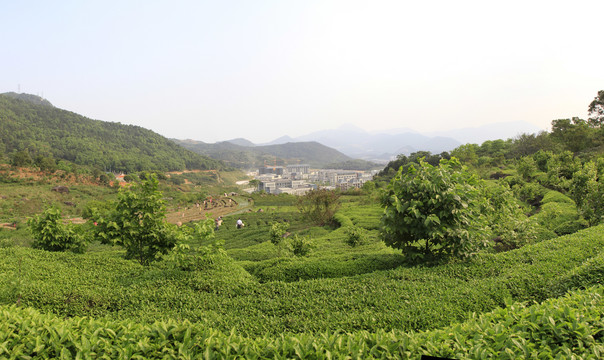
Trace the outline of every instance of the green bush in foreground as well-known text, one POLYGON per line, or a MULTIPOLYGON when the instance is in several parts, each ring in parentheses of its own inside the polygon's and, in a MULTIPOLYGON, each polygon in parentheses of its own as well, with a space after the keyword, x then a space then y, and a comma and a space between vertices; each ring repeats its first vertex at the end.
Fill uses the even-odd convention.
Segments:
POLYGON ((409 256, 410 260, 431 261, 446 258, 464 258, 474 253, 482 246, 486 245, 481 235, 481 211, 487 199, 482 196, 481 181, 455 158, 450 160, 441 160, 440 165, 435 167, 421 160, 418 165, 412 164, 405 172, 402 166, 388 186, 382 200, 384 211, 382 219, 382 233, 386 244, 395 248, 402 249, 404 255, 409 256))
POLYGON ((84 236, 76 231, 75 225, 71 224, 64 224, 61 217, 61 211, 56 208, 52 207, 47 209, 41 214, 29 219, 28 224, 34 238, 32 245, 33 248, 51 251, 71 251, 77 253, 84 253, 86 246, 84 236))
POLYGON ((274 337, 248 338, 233 333, 227 334, 188 322, 158 322, 146 325, 130 321, 113 321, 105 319, 73 318, 64 319, 53 315, 42 314, 30 308, 0 307, 0 357, 23 358, 113 358, 178 359, 201 358, 232 359, 243 358, 300 359, 306 358, 321 359, 343 358, 358 359, 391 358, 418 359, 423 355, 453 358, 545 359, 556 358, 600 358, 604 352, 604 288, 599 286, 527 307, 518 303, 480 316, 473 315, 466 322, 427 332, 378 331, 374 333, 363 331, 349 333, 325 332, 313 334, 282 335, 274 337))
POLYGON ((97 223, 95 230, 95 236, 103 243, 123 246, 126 250, 126 258, 138 260, 142 265, 148 265, 152 262, 158 260, 161 255, 166 253, 176 245, 179 235, 173 225, 169 224, 165 221, 166 215, 166 209, 161 192, 158 188, 159 184, 155 175, 151 175, 145 180, 126 189, 121 189, 114 208, 103 215, 94 217, 97 223))

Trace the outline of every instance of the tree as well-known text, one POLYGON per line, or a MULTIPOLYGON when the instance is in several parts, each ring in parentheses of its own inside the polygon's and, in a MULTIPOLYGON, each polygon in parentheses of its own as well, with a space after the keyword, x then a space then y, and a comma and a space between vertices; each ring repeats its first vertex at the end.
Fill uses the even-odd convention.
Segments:
POLYGON ((589 148, 595 146, 594 140, 594 132, 585 120, 575 117, 571 119, 560 119, 552 121, 552 130, 551 137, 563 145, 569 150, 573 152, 578 152, 589 148))
POLYGON ((271 223, 271 227, 269 231, 269 236, 271 243, 278 247, 279 256, 281 254, 281 250, 283 239, 289 227, 289 223, 284 222, 282 223, 277 222, 272 224, 271 223))
POLYGON ((313 190, 298 198, 297 206, 300 212, 306 217, 315 223, 322 226, 331 222, 335 213, 338 209, 340 205, 339 199, 340 195, 336 192, 325 189, 316 189, 318 190, 313 190))
POLYGON ((260 180, 256 179, 253 179, 249 181, 249 185, 253 187, 254 187, 255 190, 257 190, 260 183, 260 180))
POLYGON ((41 214, 29 219, 28 224, 34 238, 32 245, 33 248, 51 251, 71 251, 77 253, 83 253, 86 247, 86 243, 83 236, 76 231, 75 225, 71 224, 64 224, 61 217, 61 211, 57 208, 52 207, 47 209, 41 214))
POLYGON ((571 196, 575 202, 580 213, 588 222, 592 226, 600 223, 604 217, 604 158, 599 158, 596 162, 592 161, 588 162, 578 171, 574 173, 570 187, 571 192, 571 196))
POLYGON ((161 254, 165 254, 175 246, 179 236, 175 228, 166 222, 166 208, 162 198, 162 193, 158 189, 158 182, 155 176, 151 175, 141 182, 130 187, 120 189, 117 201, 112 210, 102 216, 97 215, 92 218, 97 222, 96 231, 96 237, 103 243, 123 246, 126 250, 126 258, 138 260, 142 265, 147 265, 159 258, 161 254))
POLYGON ((38 155, 35 160, 35 164, 39 167, 41 171, 51 173, 51 174, 55 172, 57 167, 56 164, 55 160, 51 157, 41 156, 43 155, 38 155))
POLYGON ((588 113, 589 115, 588 122, 591 127, 597 128, 601 128, 604 123, 604 90, 599 90, 598 94, 590 104, 588 108, 588 113))
POLYGON ((485 187, 485 195, 489 202, 488 217, 489 230, 491 234, 490 238, 494 240, 494 248, 498 251, 503 251, 518 248, 532 242, 536 239, 536 230, 537 224, 531 221, 525 214, 524 210, 505 182, 492 183, 485 187))
POLYGON ((537 165, 533 157, 526 156, 521 158, 517 162, 517 171, 520 176, 526 181, 530 181, 533 177, 534 173, 537 172, 537 165))
POLYGON ((465 144, 457 147, 451 152, 451 156, 455 157, 465 164, 471 165, 476 163, 478 159, 477 152, 479 148, 477 144, 465 144))
POLYGON ((437 168, 421 160, 417 167, 414 163, 405 171, 401 168, 388 186, 382 198, 384 213, 381 220, 381 231, 385 243, 394 248, 402 249, 404 254, 411 260, 431 261, 451 257, 465 257, 470 255, 481 246, 485 246, 486 242, 481 233, 484 228, 484 220, 481 215, 481 209, 487 206, 486 199, 480 193, 481 182, 476 175, 470 173, 455 157, 448 160, 442 160, 437 168))
POLYGON ((34 162, 33 161, 30 155, 28 150, 22 150, 15 153, 12 158, 12 165, 16 167, 22 167, 30 165, 34 162))

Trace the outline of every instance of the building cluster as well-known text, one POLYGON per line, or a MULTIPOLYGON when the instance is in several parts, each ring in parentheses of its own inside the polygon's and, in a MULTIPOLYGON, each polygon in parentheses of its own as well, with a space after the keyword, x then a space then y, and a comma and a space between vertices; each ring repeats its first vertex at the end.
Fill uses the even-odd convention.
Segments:
POLYGON ((349 190, 355 188, 361 188, 365 182, 372 179, 374 174, 362 171, 340 170, 327 169, 321 170, 311 170, 309 165, 290 165, 286 166, 266 166, 259 169, 256 179, 259 180, 258 190, 273 194, 278 194, 285 193, 297 195, 302 195, 309 191, 318 187, 333 189, 349 190))

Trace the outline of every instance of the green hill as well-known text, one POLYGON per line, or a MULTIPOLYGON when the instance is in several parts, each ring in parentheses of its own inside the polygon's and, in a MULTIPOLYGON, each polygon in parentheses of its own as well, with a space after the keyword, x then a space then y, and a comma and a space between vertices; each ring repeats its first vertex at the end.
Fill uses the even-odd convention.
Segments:
MULTIPOLYGON (((214 144, 210 144, 199 141, 191 140, 179 140, 173 139, 174 142, 192 151, 224 162, 231 166, 239 168, 256 168, 262 166, 266 163, 270 164, 285 165, 290 164, 305 163, 318 168, 325 168, 334 163, 343 163, 352 161, 353 159, 334 149, 321 144, 317 142, 292 142, 284 144, 257 146, 244 146, 236 144, 230 141, 219 142, 214 144)), ((364 162, 360 165, 372 164, 361 160, 355 160, 364 162)))
POLYGON ((131 172, 149 170, 171 171, 189 169, 219 169, 225 167, 222 163, 189 151, 153 131, 136 126, 90 119, 72 112, 56 108, 49 102, 34 95, 8 93, 0 95, 0 154, 5 153, 10 156, 15 153, 25 151, 29 153, 30 157, 43 156, 66 160, 81 165, 93 166, 105 170, 131 172))

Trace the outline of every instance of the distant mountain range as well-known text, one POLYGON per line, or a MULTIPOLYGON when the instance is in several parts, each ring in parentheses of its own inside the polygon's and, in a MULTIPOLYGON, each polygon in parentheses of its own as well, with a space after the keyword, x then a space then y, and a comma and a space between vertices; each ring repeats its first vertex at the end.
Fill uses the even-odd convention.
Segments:
MULTIPOLYGON (((534 125, 526 122, 519 121, 484 125, 473 128, 468 128, 446 131, 432 132, 428 134, 422 134, 407 128, 389 130, 375 133, 371 133, 349 124, 344 125, 337 129, 319 131, 295 138, 283 136, 264 145, 273 145, 291 142, 301 142, 314 141, 333 148, 353 158, 381 162, 387 161, 400 154, 408 154, 418 151, 429 151, 435 154, 452 150, 460 145, 467 143, 475 143, 480 144, 485 141, 490 140, 511 138, 522 133, 536 133, 543 130, 534 125)), ((236 139, 240 141, 244 139, 236 139)))
POLYGON ((408 128, 402 128, 373 133, 368 132, 352 125, 346 124, 336 129, 324 130, 297 137, 283 136, 265 144, 256 144, 246 139, 238 138, 212 144, 191 140, 172 140, 195 152, 223 161, 229 165, 242 168, 247 165, 253 167, 260 166, 264 163, 272 164, 276 161, 280 164, 303 162, 318 167, 326 167, 335 163, 345 167, 344 163, 357 166, 370 168, 372 163, 386 163, 400 154, 408 155, 417 151, 429 151, 434 154, 450 151, 463 144, 468 143, 480 144, 485 141, 490 140, 511 138, 523 133, 536 133, 543 130, 534 125, 519 121, 484 125, 479 127, 435 132, 423 134, 408 128), (349 162, 353 159, 367 161, 368 163, 349 162))
POLYGON ((176 143, 194 152, 222 161, 231 166, 244 169, 257 168, 265 165, 279 165, 279 166, 305 163, 317 168, 334 167, 342 168, 348 165, 357 167, 361 170, 379 167, 375 164, 364 161, 358 162, 336 150, 314 141, 300 142, 290 142, 282 144, 256 145, 245 139, 234 139, 213 144, 192 140, 183 140, 171 139, 176 143))

